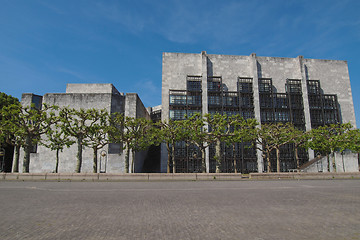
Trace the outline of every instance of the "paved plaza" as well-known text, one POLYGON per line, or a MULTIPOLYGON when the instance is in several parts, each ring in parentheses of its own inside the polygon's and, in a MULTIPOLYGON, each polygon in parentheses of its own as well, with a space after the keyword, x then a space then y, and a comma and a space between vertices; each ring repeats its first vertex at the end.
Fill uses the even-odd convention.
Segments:
POLYGON ((280 181, 195 181, 173 182, 14 182, 10 181, 0 182, 0 239, 151 239, 248 239, 252 240, 297 239, 360 239, 360 180, 282 180, 280 181))

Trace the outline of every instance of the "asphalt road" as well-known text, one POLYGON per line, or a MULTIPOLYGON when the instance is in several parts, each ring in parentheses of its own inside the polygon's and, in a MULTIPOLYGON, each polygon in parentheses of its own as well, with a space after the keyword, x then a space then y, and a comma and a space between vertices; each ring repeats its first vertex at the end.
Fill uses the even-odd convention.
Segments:
POLYGON ((151 239, 250 239, 254 240, 295 239, 360 239, 360 180, 319 180, 283 181, 238 181, 157 182, 0 182, 0 239, 151 239))

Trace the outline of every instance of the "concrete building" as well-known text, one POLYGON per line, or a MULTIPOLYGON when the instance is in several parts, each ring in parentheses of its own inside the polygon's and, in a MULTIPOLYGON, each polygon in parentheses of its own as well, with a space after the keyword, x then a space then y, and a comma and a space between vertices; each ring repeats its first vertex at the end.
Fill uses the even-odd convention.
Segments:
MULTIPOLYGON (((213 55, 203 52, 199 54, 175 53, 163 53, 162 74, 162 120, 175 119, 183 119, 185 115, 190 115, 197 112, 204 114, 217 112, 227 114, 240 114, 245 118, 256 118, 260 124, 275 122, 291 122, 298 127, 307 130, 324 124, 349 122, 356 127, 355 117, 347 61, 331 60, 306 59, 301 56, 294 58, 266 57, 259 57, 254 54, 247 56, 213 55)), ((247 143, 238 143, 237 151, 240 161, 237 165, 240 172, 263 172, 266 167, 260 153, 254 149, 246 147, 247 143)), ((198 150, 180 143, 177 147, 177 172, 199 171, 201 161, 191 156, 202 156, 194 153, 198 150)), ((282 152, 281 167, 283 172, 295 167, 292 153, 291 146, 285 146, 282 152)), ((233 171, 232 162, 225 145, 221 148, 224 156, 222 171, 227 172, 233 171)), ((208 150, 206 162, 208 172, 214 172, 215 168, 214 152, 211 146, 208 150)), ((162 147, 161 160, 161 171, 166 172, 167 156, 166 148, 162 147)), ((314 158, 314 151, 307 152, 301 154, 302 164, 314 158)))
MULTIPOLYGON (((300 129, 307 130, 330 123, 350 123, 356 128, 355 117, 347 61, 331 60, 306 59, 301 56, 295 58, 259 57, 254 54, 247 56, 215 55, 203 52, 199 54, 175 53, 163 53, 162 74, 162 102, 160 106, 145 108, 137 94, 133 93, 122 94, 111 84, 67 84, 66 93, 49 93, 42 96, 31 94, 22 94, 22 105, 34 103, 40 108, 43 102, 50 105, 67 106, 78 109, 82 108, 87 109, 92 108, 105 109, 111 113, 118 112, 134 118, 143 117, 154 121, 174 119, 180 120, 195 113, 218 113, 230 115, 240 114, 245 118, 255 118, 261 124, 277 122, 291 122, 300 129)), ((158 147, 153 146, 147 151, 136 153, 135 172, 167 172, 167 151, 165 146, 158 147)), ((267 167, 261 153, 251 146, 251 143, 242 142, 236 144, 237 171, 243 173, 266 171, 267 167)), ((176 172, 201 172, 201 154, 196 147, 181 142, 176 145, 176 172)), ((124 173, 124 155, 121 146, 116 144, 110 144, 98 151, 106 154, 98 159, 99 172, 116 173, 124 173)), ((31 155, 30 172, 52 172, 55 167, 55 153, 42 146, 38 146, 31 155)), ((76 144, 60 153, 59 172, 74 172, 76 164, 76 144)), ((300 152, 301 163, 304 165, 304 171, 324 171, 328 169, 326 160, 313 161, 305 166, 317 154, 310 150, 300 152)), ((358 171, 358 162, 355 155, 350 153, 346 155, 337 155, 337 169, 344 171, 358 171)), ((286 171, 296 168, 293 153, 293 147, 289 144, 281 148, 281 170, 286 171)), ((233 172, 233 151, 223 143, 222 148, 222 172, 233 172)), ((92 150, 86 147, 83 152, 82 172, 92 172, 92 150)), ((207 172, 215 172, 214 147, 210 146, 207 150, 206 161, 207 172)))
MULTIPOLYGON (((127 116, 137 118, 141 117, 151 119, 147 110, 136 93, 129 93, 125 94, 121 93, 111 84, 67 84, 66 93, 48 93, 43 96, 31 94, 23 93, 21 102, 23 106, 29 106, 32 102, 39 108, 44 103, 51 105, 56 105, 60 107, 68 107, 78 109, 82 108, 87 109, 93 108, 100 109, 105 109, 111 113, 119 112, 127 116)), ((110 173, 124 173, 124 162, 125 156, 119 144, 110 144, 99 150, 99 154, 103 153, 98 159, 98 171, 110 173)), ((55 168, 55 152, 43 146, 38 145, 31 154, 30 168, 30 172, 34 173, 45 172, 52 172, 55 168)), ((60 154, 59 172, 75 172, 77 147, 75 143, 69 149, 65 148, 60 154)), ((93 159, 92 150, 85 147, 83 151, 83 155, 82 172, 92 172, 93 159)), ((135 157, 135 172, 142 172, 145 158, 147 152, 138 152, 135 157)), ((20 160, 23 156, 23 152, 21 152, 20 160)), ((18 169, 22 172, 22 167, 18 169)))

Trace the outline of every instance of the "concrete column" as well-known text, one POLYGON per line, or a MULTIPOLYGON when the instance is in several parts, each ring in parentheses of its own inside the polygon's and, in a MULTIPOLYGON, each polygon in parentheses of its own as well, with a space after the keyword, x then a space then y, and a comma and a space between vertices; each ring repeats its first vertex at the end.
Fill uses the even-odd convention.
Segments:
MULTIPOLYGON (((207 61, 208 63, 208 58, 205 50, 201 54, 202 67, 201 71, 202 81, 202 114, 204 115, 208 113, 208 90, 207 86, 208 70, 207 61)), ((206 160, 205 158, 206 166, 206 172, 209 173, 209 148, 206 148, 206 160)), ((206 128, 209 126, 205 126, 206 128)))
MULTIPOLYGON (((304 109, 304 114, 306 131, 310 131, 311 129, 311 123, 310 110, 308 98, 307 84, 307 80, 306 67, 303 61, 303 56, 298 56, 297 59, 299 63, 299 69, 301 78, 302 90, 303 101, 304 109)), ((309 154, 309 158, 310 160, 314 158, 314 151, 311 149, 310 148, 308 152, 309 154)))
MULTIPOLYGON (((257 54, 253 53, 249 56, 250 70, 250 77, 252 77, 253 81, 253 89, 254 105, 254 109, 255 119, 257 119, 259 123, 259 127, 261 127, 261 122, 260 105, 258 75, 258 68, 257 64, 256 55, 257 54)), ((257 149, 257 155, 258 171, 259 173, 263 172, 264 168, 264 161, 262 157, 262 153, 261 151, 257 149)))

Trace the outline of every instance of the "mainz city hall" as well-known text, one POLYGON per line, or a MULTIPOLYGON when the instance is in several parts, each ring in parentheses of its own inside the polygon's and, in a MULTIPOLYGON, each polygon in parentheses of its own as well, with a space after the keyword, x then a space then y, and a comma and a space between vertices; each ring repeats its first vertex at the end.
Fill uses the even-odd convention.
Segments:
MULTIPOLYGON (((347 62, 342 60, 307 59, 301 56, 295 58, 261 57, 253 53, 249 56, 219 55, 203 52, 195 54, 164 52, 162 60, 162 101, 160 106, 145 108, 137 93, 121 93, 111 84, 67 84, 66 93, 48 93, 43 96, 27 93, 23 93, 21 102, 24 106, 33 103, 40 108, 43 103, 62 107, 106 109, 110 113, 119 112, 131 117, 151 119, 155 121, 181 120, 196 113, 207 114, 219 113, 229 115, 240 114, 244 119, 255 118, 259 124, 292 122, 299 129, 307 130, 332 123, 350 123, 356 128, 355 115, 347 62)), ((167 172, 167 151, 164 145, 150 147, 145 151, 135 153, 135 172, 167 172)), ((266 165, 261 153, 247 143, 236 143, 236 154, 238 161, 238 172, 245 173, 266 171, 266 165)), ((196 147, 181 142, 176 145, 176 173, 201 172, 201 155, 196 147)), ((124 173, 124 153, 120 145, 110 144, 99 151, 104 157, 99 156, 100 166, 107 166, 98 172, 115 173, 124 173)), ((45 173, 53 171, 55 163, 54 154, 51 150, 39 145, 31 152, 30 173, 45 173)), ((328 172, 327 160, 312 161, 317 153, 311 150, 300 152, 301 165, 306 165, 305 172, 328 172)), ((60 153, 59 173, 67 173, 74 172, 77 147, 74 145, 60 153)), ((281 151, 281 171, 286 172, 296 168, 292 144, 286 144, 281 151)), ((336 161, 346 158, 346 171, 358 171, 358 155, 349 152, 344 156, 337 153, 336 161)), ((234 172, 231 153, 225 144, 222 144, 222 172, 234 172)), ((82 172, 92 172, 92 150, 86 148, 83 152, 82 172)), ((207 172, 215 172, 214 146, 210 146, 207 150, 206 164, 207 172)), ((345 171, 345 168, 337 168, 338 171, 345 171)))

